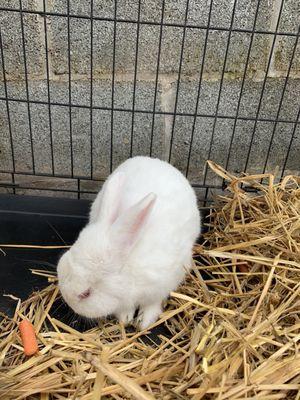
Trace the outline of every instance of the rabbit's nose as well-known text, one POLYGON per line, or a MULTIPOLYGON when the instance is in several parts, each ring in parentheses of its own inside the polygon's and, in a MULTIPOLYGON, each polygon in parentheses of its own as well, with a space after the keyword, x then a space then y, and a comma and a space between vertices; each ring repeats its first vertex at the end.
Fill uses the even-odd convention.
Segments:
POLYGON ((90 288, 86 290, 85 291, 78 295, 79 299, 81 300, 85 299, 89 297, 91 293, 91 289, 90 288))

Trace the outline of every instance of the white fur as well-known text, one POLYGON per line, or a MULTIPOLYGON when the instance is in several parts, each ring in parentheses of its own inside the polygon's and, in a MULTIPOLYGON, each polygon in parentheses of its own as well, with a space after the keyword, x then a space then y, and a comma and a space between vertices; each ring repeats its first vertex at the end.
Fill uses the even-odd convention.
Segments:
POLYGON ((200 233, 201 222, 195 194, 187 179, 175 168, 169 164, 160 160, 146 157, 136 157, 127 160, 112 173, 92 204, 89 223, 81 232, 76 242, 62 257, 58 265, 59 284, 63 297, 74 311, 84 316, 93 318, 104 317, 111 314, 116 315, 122 322, 129 323, 132 319, 136 308, 140 307, 139 321, 142 329, 154 323, 161 311, 161 304, 171 291, 176 289, 185 276, 185 270, 191 266, 193 244, 200 233), (86 299, 79 299, 78 295, 90 288, 92 294, 86 299))

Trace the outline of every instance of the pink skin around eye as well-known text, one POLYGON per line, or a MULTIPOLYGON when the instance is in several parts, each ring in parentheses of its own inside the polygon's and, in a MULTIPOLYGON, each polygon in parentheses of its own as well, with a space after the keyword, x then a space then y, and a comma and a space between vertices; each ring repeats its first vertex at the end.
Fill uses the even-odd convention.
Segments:
POLYGON ((84 299, 85 299, 89 297, 91 293, 91 289, 90 288, 86 290, 85 291, 78 295, 79 299, 83 300, 84 299))

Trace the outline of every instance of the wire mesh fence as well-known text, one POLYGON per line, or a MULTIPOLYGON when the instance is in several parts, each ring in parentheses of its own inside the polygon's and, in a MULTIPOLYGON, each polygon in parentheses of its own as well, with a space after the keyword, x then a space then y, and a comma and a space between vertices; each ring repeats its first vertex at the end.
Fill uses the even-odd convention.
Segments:
POLYGON ((300 111, 300 49, 299 40, 300 6, 298 0, 234 0, 230 2, 220 0, 118 1, 45 1, 15 1, 0 1, 0 54, 1 58, 0 121, 1 136, 0 151, 0 189, 7 192, 66 196, 82 198, 92 197, 108 174, 124 159, 139 154, 162 158, 179 168, 191 181, 202 199, 208 199, 210 190, 222 190, 223 182, 212 175, 204 163, 209 158, 235 172, 262 172, 278 170, 278 177, 290 172, 297 173, 300 169, 299 115, 300 111))

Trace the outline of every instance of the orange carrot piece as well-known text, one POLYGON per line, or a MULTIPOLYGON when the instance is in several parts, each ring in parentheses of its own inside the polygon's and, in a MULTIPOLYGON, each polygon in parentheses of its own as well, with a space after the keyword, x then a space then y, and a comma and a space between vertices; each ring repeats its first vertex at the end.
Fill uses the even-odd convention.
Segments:
POLYGON ((35 333, 34 328, 30 321, 26 320, 23 320, 19 325, 20 335, 21 333, 21 339, 23 344, 24 350, 25 355, 30 356, 34 354, 38 351, 38 345, 35 333))

